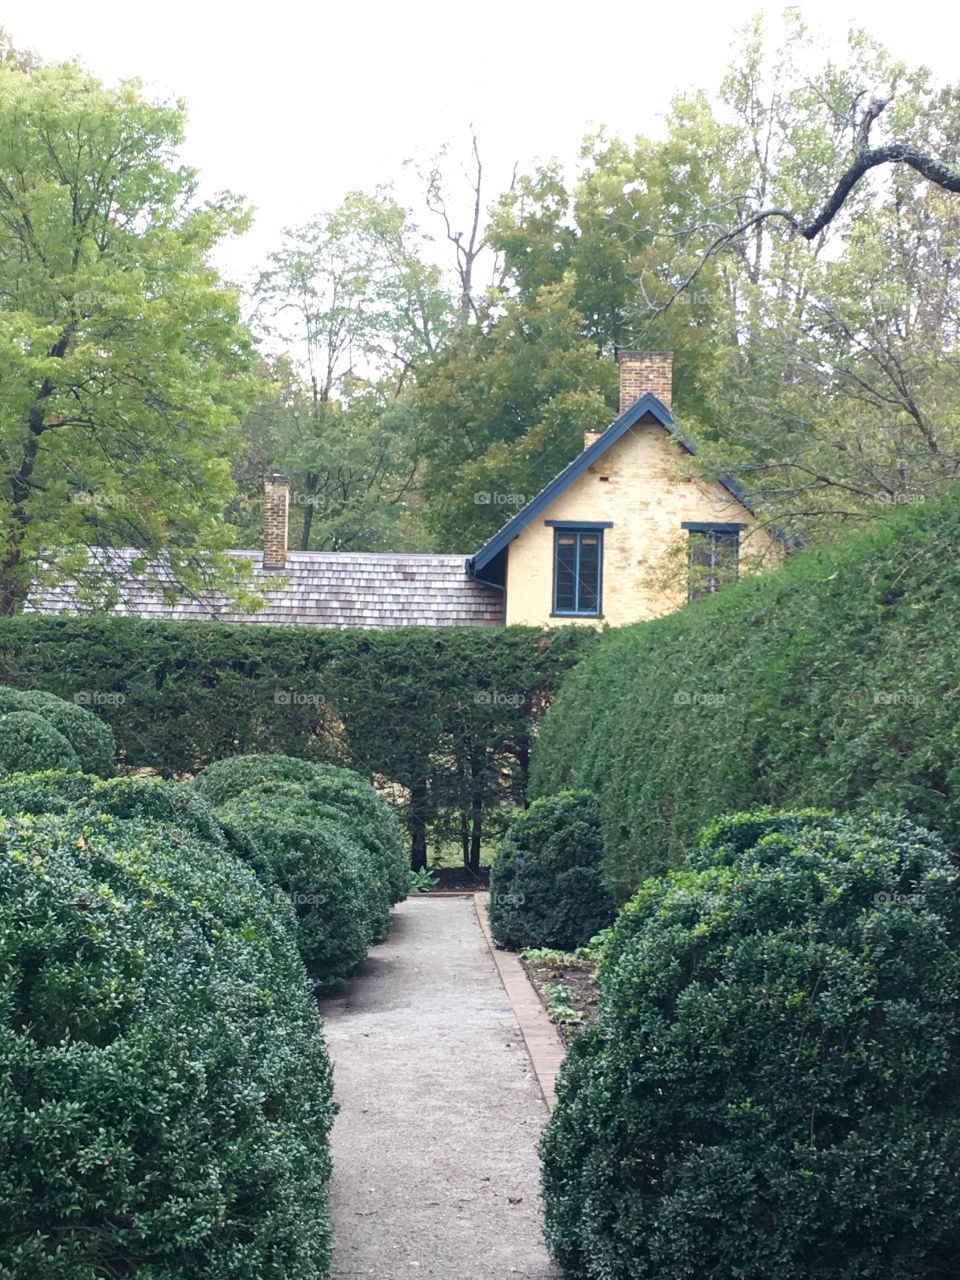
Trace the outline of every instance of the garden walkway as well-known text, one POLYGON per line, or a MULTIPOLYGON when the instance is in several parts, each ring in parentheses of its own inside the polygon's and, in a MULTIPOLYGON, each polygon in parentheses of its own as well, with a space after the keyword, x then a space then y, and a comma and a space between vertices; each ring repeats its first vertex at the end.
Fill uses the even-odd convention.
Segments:
POLYGON ((374 949, 354 977, 322 1004, 341 1111, 334 1126, 332 1205, 335 1235, 333 1280, 432 1278, 439 1280, 553 1280, 561 1274, 550 1265, 540 1234, 537 1140, 547 1112, 515 1019, 469 898, 417 898, 396 907, 389 942, 374 949))

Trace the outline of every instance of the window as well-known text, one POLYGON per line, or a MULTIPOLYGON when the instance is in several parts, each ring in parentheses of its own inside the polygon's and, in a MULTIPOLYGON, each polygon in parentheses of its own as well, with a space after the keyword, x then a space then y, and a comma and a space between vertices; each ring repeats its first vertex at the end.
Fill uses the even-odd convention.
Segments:
POLYGON ((556 527, 555 533, 554 580, 554 596, 553 611, 555 615, 576 615, 599 616, 601 609, 602 564, 603 534, 601 528, 578 529, 569 527, 556 527))
POLYGON ((713 524, 685 522, 683 526, 689 531, 689 573, 688 600, 694 600, 713 593, 723 586, 735 581, 738 575, 740 525, 713 524))

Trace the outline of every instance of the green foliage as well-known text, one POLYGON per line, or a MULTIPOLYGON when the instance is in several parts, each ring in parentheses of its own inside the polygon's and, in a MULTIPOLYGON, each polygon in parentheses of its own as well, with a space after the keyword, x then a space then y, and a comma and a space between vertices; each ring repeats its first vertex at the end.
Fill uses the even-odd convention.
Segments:
POLYGON ((490 922, 493 936, 500 945, 515 948, 557 948, 570 951, 586 942, 613 920, 614 904, 601 876, 603 849, 599 814, 592 797, 585 793, 566 792, 536 801, 511 825, 499 848, 490 876, 490 922))
POLYGON ((546 999, 546 1010, 550 1019, 556 1023, 572 1026, 580 1025, 585 1019, 585 1015, 574 1007, 574 992, 569 986, 563 983, 543 983, 542 992, 546 999))
POLYGON ((196 175, 179 160, 185 117, 183 104, 150 101, 135 81, 108 88, 74 63, 22 71, 10 64, 0 67, 0 208, 8 249, 0 259, 0 477, 0 613, 22 608, 33 581, 52 583, 81 574, 83 598, 100 604, 116 601, 107 558, 87 551, 132 543, 144 551, 143 563, 165 561, 163 576, 195 591, 212 582, 235 585, 246 564, 223 553, 234 541, 220 514, 233 492, 228 455, 235 450, 238 420, 249 398, 250 342, 240 323, 237 292, 223 287, 207 259, 224 239, 242 228, 247 216, 231 196, 203 205, 195 199, 196 175))
POLYGON ((266 782, 286 783, 301 783, 310 781, 318 775, 317 765, 313 761, 280 754, 252 754, 231 756, 214 762, 199 773, 194 780, 194 787, 207 802, 215 808, 266 782))
POLYGON ((329 1175, 328 1134, 334 1111, 331 1074, 312 993, 293 944, 292 911, 264 891, 248 868, 214 845, 187 835, 173 843, 167 825, 88 814, 23 816, 0 822, 0 1007, 0 1195, 5 1208, 0 1233, 0 1272, 14 1280, 91 1280, 112 1274, 155 1280, 201 1274, 211 1280, 240 1280, 253 1274, 307 1280, 326 1274, 331 1239, 325 1192, 329 1175))
POLYGON ((938 504, 896 514, 880 529, 834 549, 803 552, 776 573, 749 579, 667 617, 609 633, 588 660, 570 675, 539 733, 533 764, 534 793, 541 795, 572 786, 585 788, 599 797, 609 876, 624 896, 650 875, 684 864, 699 827, 718 813, 765 805, 818 807, 865 812, 878 807, 902 812, 960 848, 960 725, 956 713, 956 673, 960 663, 960 642, 954 622, 955 565, 960 554, 960 494, 938 504))
POLYGON ((506 803, 523 803, 531 736, 560 679, 597 639, 590 629, 483 628, 338 631, 296 626, 268 627, 206 623, 158 623, 123 617, 52 618, 29 615, 0 619, 0 677, 21 687, 40 688, 71 699, 79 689, 98 694, 98 708, 116 733, 122 761, 129 766, 148 766, 166 774, 195 773, 212 762, 242 754, 279 753, 347 765, 368 777, 395 784, 400 811, 425 862, 427 823, 480 836, 488 815, 495 816, 506 803))
MULTIPOLYGON (((47 692, 33 689, 19 689, 0 686, 0 714, 18 711, 25 711, 37 714, 68 741, 84 770, 105 777, 113 773, 115 767, 116 745, 112 730, 104 721, 83 707, 47 692)), ((19 763, 28 769, 31 761, 25 760, 19 763)))
POLYGON ((960 1064, 960 879, 939 839, 902 819, 764 814, 728 821, 701 842, 700 868, 648 881, 608 934, 600 970, 601 1018, 576 1038, 560 1075, 558 1104, 542 1142, 547 1237, 555 1257, 572 1275, 590 1280, 695 1280, 861 1280, 917 1280, 955 1274, 960 1263, 960 1064))
POLYGON ((194 785, 211 805, 217 806, 251 789, 261 795, 286 796, 302 805, 326 806, 338 811, 338 819, 351 835, 367 847, 388 887, 391 905, 403 899, 407 889, 408 861, 399 823, 389 806, 366 780, 351 770, 278 755, 234 756, 209 766, 196 777, 194 785))
POLYGON ((0 769, 10 771, 24 768, 40 770, 79 770, 82 765, 67 739, 44 718, 30 711, 16 711, 0 717, 0 769))
POLYGON ((289 900, 296 917, 294 936, 308 970, 319 986, 329 986, 350 974, 378 936, 380 911, 389 907, 388 886, 371 883, 367 853, 349 836, 338 819, 316 814, 312 805, 301 805, 280 785, 271 794, 261 795, 257 789, 245 791, 214 810, 232 851, 252 866, 264 884, 276 888, 289 900))
POLYGON ((152 819, 166 824, 180 837, 184 834, 223 846, 223 835, 208 804, 187 784, 152 778, 124 777, 104 780, 86 774, 55 771, 32 773, 12 773, 0 779, 0 812, 11 818, 20 813, 34 814, 75 812, 79 816, 104 814, 123 819, 152 819))
POLYGON ((0 776, 0 814, 12 818, 19 814, 65 813, 75 804, 84 804, 99 779, 83 773, 58 770, 46 770, 33 773, 15 772, 0 776))
POLYGON ((417 871, 408 871, 408 894, 413 895, 430 892, 437 887, 437 881, 433 872, 425 868, 419 868, 417 871))

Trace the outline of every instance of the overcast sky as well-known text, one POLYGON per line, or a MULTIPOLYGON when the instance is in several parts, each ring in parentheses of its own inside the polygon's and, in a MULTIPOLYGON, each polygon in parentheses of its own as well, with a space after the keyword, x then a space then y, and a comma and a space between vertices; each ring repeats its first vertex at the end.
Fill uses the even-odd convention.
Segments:
MULTIPOLYGON (((575 156, 578 139, 593 124, 627 135, 658 132, 660 120, 677 89, 717 86, 735 31, 754 11, 779 15, 783 6, 744 2, 651 5, 610 0, 600 4, 533 4, 518 0, 485 0, 474 6, 439 0, 412 0, 405 4, 350 3, 301 5, 285 0, 254 6, 177 0, 149 6, 114 0, 1 3, 0 20, 17 45, 33 48, 47 61, 77 56, 105 80, 138 76, 159 93, 180 96, 188 103, 190 123, 184 158, 200 170, 208 193, 225 187, 244 194, 259 212, 254 229, 223 261, 236 278, 254 270, 282 227, 335 205, 347 191, 393 180, 407 157, 427 158, 446 142, 457 157, 466 153, 470 122, 475 124, 491 174, 490 196, 505 181, 514 160, 575 156)), ((900 58, 929 66, 946 81, 960 74, 960 9, 922 0, 813 0, 798 8, 839 47, 849 25, 865 26, 900 58)))

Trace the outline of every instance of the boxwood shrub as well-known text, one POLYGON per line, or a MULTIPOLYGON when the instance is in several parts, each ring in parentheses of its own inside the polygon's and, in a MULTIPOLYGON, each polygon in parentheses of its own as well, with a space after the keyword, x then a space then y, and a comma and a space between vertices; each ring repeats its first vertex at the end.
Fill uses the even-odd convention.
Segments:
POLYGON ((584 792, 569 791, 536 801, 506 830, 491 871, 489 912, 492 934, 501 947, 542 947, 572 949, 584 944, 614 918, 614 903, 601 875, 603 845, 599 813, 592 797, 584 792))
POLYGON ((252 866, 265 885, 277 888, 288 900, 295 911, 295 937, 303 960, 318 985, 327 986, 347 976, 364 957, 377 932, 374 922, 378 905, 368 881, 368 856, 339 821, 302 809, 281 787, 275 794, 259 795, 256 789, 246 790, 214 810, 231 849, 252 866))
POLYGON ((352 834, 375 849, 389 883, 391 903, 399 902, 406 896, 409 879, 409 861, 402 827, 395 813, 363 776, 349 769, 282 755, 254 755, 230 757, 209 766, 195 777, 194 783, 200 794, 214 807, 253 788, 260 788, 275 796, 283 785, 289 784, 302 790, 290 794, 307 795, 318 804, 332 805, 340 810, 352 834))
POLYGON ((103 779, 84 774, 59 771, 46 771, 34 774, 16 773, 0 778, 0 812, 12 817, 19 813, 64 813, 72 809, 82 813, 100 812, 122 818, 151 818, 168 824, 175 829, 222 846, 224 842, 223 833, 209 806, 189 784, 146 777, 122 777, 103 779))
POLYGON ((227 757, 211 764, 197 774, 193 784, 214 809, 250 788, 267 781, 286 782, 306 782, 316 776, 317 764, 304 759, 280 754, 252 754, 227 757))
POLYGON ((92 1280, 113 1275, 145 1280, 248 1280, 252 1276, 314 1280, 326 1273, 330 1239, 326 1192, 329 1173, 328 1134, 334 1111, 330 1068, 309 982, 292 942, 292 911, 228 853, 190 835, 172 843, 165 823, 73 814, 0 819, 0 1198, 0 1274, 16 1280, 92 1280))
MULTIPOLYGON (((78 758, 80 766, 84 771, 106 777, 115 772, 116 746, 112 729, 104 721, 84 707, 39 690, 23 690, 2 686, 0 690, 0 715, 24 711, 36 714, 67 740, 78 758)), ((11 767, 21 769, 52 767, 46 762, 33 757, 23 757, 11 767)))
POLYGON ((696 868, 649 880, 622 913, 602 946, 600 1020, 575 1039, 561 1074, 558 1105, 541 1141, 547 1237, 554 1256, 573 1276, 598 1280, 864 1280, 931 1280, 960 1271, 960 883, 941 840, 903 819, 766 813, 716 823, 700 842, 696 868))
POLYGON ((15 711, 0 717, 0 772, 19 770, 81 770, 79 758, 68 740, 44 718, 32 711, 15 711))

